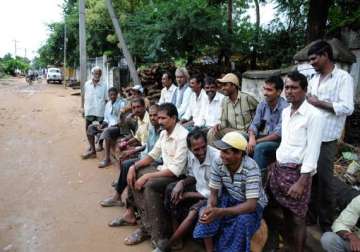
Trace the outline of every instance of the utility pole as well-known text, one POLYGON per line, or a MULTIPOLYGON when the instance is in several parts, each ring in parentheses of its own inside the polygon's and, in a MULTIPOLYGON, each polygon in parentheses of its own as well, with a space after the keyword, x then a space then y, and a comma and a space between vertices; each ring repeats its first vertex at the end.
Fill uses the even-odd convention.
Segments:
POLYGON ((80 56, 80 77, 81 97, 81 108, 85 107, 84 106, 84 86, 86 79, 86 47, 85 18, 85 0, 79 0, 79 38, 80 46, 79 44, 80 56))
POLYGON ((128 50, 127 46, 120 27, 118 19, 114 11, 112 3, 112 0, 106 0, 108 11, 110 15, 114 28, 124 55, 129 67, 130 73, 131 76, 134 82, 134 85, 141 85, 141 83, 133 61, 131 55, 128 50))
POLYGON ((17 44, 19 41, 15 39, 13 40, 14 44, 14 58, 16 58, 17 54, 17 44))
POLYGON ((25 59, 27 56, 27 48, 24 48, 25 54, 25 59))
POLYGON ((66 24, 65 15, 64 18, 64 64, 63 62, 64 68, 64 86, 66 89, 66 59, 67 43, 67 39, 66 24))

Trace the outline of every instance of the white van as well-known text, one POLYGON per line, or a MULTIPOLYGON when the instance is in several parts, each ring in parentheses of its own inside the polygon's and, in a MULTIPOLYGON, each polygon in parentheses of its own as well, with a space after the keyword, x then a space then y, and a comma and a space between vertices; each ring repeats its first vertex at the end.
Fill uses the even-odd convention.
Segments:
POLYGON ((57 82, 61 84, 63 80, 61 72, 59 68, 48 68, 47 75, 46 79, 48 84, 52 82, 57 82))

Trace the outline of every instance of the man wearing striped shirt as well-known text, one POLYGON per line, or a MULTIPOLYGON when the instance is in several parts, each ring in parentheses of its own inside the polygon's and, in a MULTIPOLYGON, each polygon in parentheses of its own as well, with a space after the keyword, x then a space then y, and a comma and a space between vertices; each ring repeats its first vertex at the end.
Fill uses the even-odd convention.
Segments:
POLYGON ((307 99, 309 103, 318 108, 321 112, 324 118, 324 127, 321 148, 318 163, 317 176, 314 177, 312 191, 312 197, 309 212, 308 221, 313 224, 317 224, 317 216, 319 219, 319 223, 323 231, 329 231, 334 218, 335 201, 333 179, 333 163, 335 159, 337 140, 341 137, 345 122, 347 116, 351 115, 354 109, 353 98, 353 79, 347 72, 337 68, 333 62, 333 52, 331 47, 326 41, 320 41, 312 45, 308 52, 308 58, 310 63, 318 73, 310 80, 307 99))
POLYGON ((250 252, 250 242, 252 237, 260 226, 263 210, 267 203, 267 199, 262 186, 260 169, 254 160, 245 155, 247 142, 244 136, 238 132, 228 132, 221 140, 214 142, 215 147, 221 150, 220 154, 221 160, 218 161, 211 172, 209 184, 210 190, 210 196, 208 200, 208 206, 204 209, 200 211, 200 219, 194 230, 193 236, 197 239, 204 239, 205 246, 207 252, 218 251, 226 251, 233 252, 242 251, 250 252))

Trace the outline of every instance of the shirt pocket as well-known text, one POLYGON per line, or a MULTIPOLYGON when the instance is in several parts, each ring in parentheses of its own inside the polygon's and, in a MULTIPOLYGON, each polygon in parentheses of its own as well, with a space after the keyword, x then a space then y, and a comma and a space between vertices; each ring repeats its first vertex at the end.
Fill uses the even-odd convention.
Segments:
POLYGON ((295 125, 291 125, 290 131, 288 136, 290 145, 297 146, 303 146, 305 145, 307 140, 307 136, 306 132, 307 128, 305 124, 303 123, 301 124, 295 125))

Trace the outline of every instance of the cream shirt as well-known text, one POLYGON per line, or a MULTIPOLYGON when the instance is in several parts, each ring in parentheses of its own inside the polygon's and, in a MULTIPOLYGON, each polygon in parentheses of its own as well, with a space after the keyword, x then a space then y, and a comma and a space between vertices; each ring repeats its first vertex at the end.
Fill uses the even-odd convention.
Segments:
POLYGON ((91 116, 104 117, 104 114, 107 97, 107 88, 106 84, 100 81, 95 85, 92 82, 92 80, 89 80, 85 83, 84 88, 85 95, 84 100, 84 110, 85 116, 91 116))
POLYGON ((186 139, 188 132, 183 126, 177 123, 171 134, 169 136, 166 130, 163 130, 160 134, 160 136, 152 150, 147 154, 152 158, 157 161, 161 156, 163 160, 163 165, 159 165, 156 169, 161 170, 168 169, 177 177, 184 173, 184 169, 186 164, 187 158, 187 153, 188 149, 187 146, 186 139))
POLYGON ((149 134, 149 130, 150 120, 149 115, 147 111, 146 110, 144 116, 142 120, 138 117, 137 120, 137 130, 135 133, 134 137, 143 145, 145 145, 147 141, 149 134))
POLYGON ((295 113, 290 117, 291 110, 291 106, 289 106, 282 111, 282 136, 280 145, 276 152, 276 158, 279 163, 291 163, 302 164, 301 169, 301 173, 308 173, 315 174, 316 172, 318 157, 319 157, 324 121, 320 111, 310 104, 305 100, 295 113))

